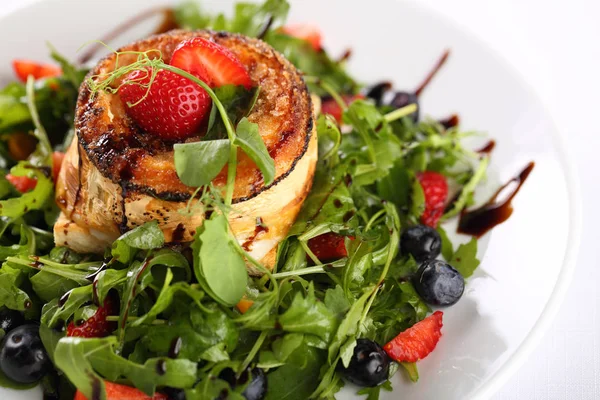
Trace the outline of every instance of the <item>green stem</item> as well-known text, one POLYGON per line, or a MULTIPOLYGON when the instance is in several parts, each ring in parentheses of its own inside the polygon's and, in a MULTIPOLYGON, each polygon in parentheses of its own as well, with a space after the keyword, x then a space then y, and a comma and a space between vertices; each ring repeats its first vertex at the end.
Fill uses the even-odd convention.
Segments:
MULTIPOLYGON (((152 321, 152 325, 163 325, 167 323, 167 321, 165 320, 160 319, 156 319, 152 321)), ((108 316, 107 315, 106 320, 110 322, 118 322, 120 317, 118 316, 108 316)), ((138 317, 132 316, 127 318, 127 322, 132 322, 142 317, 138 317)))
POLYGON ((212 89, 204 82, 193 75, 179 68, 167 64, 163 64, 158 67, 167 70, 186 78, 197 84, 207 92, 213 101, 223 121, 230 143, 230 149, 228 167, 227 185, 226 189, 225 202, 229 207, 232 203, 237 167, 237 147, 234 143, 235 137, 236 137, 234 129, 224 107, 212 89))
POLYGON ((379 211, 371 217, 367 224, 365 228, 365 232, 369 230, 379 217, 386 212, 385 209, 383 209, 379 211))
POLYGON ((323 264, 318 258, 312 251, 309 247, 306 241, 300 240, 299 241, 300 245, 302 246, 306 253, 311 259, 314 263, 318 265, 322 265, 323 264))
POLYGON ((260 349, 265 340, 268 335, 268 330, 264 330, 257 339, 254 345, 244 361, 240 366, 238 370, 238 378, 243 373, 253 360, 260 349))
POLYGON ((333 98, 343 111, 347 110, 347 105, 343 98, 333 86, 327 82, 317 77, 309 76, 305 76, 304 78, 306 82, 313 83, 319 86, 329 94, 333 98))
POLYGON ((26 92, 27 106, 31 115, 32 120, 34 124, 34 134, 39 141, 41 154, 45 159, 43 164, 50 166, 52 169, 52 148, 46 132, 40 121, 39 115, 35 103, 35 96, 34 85, 35 79, 30 74, 27 79, 26 88, 26 92))
POLYGON ((319 265, 317 266, 305 268, 298 270, 282 272, 276 273, 272 275, 274 279, 279 279, 292 276, 299 276, 311 274, 326 273, 323 265, 319 265))
POLYGON ((393 111, 385 115, 384 118, 388 123, 399 119, 409 115, 417 111, 418 107, 417 105, 413 103, 393 111))

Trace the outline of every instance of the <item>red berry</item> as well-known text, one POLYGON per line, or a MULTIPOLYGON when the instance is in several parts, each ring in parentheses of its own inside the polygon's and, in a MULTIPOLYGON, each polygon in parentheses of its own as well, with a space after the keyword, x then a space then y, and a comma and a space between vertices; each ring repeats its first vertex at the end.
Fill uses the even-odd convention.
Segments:
POLYGON ((58 67, 50 64, 44 64, 32 61, 24 60, 13 60, 13 69, 16 75, 22 82, 26 82, 29 75, 31 75, 36 79, 41 79, 41 78, 57 76, 62 74, 62 70, 58 67))
MULTIPOLYGON (((166 400, 169 398, 165 395, 160 393, 156 393, 151 397, 147 395, 138 389, 132 387, 105 381, 106 396, 107 400, 166 400)), ((74 400, 87 400, 87 398, 79 391, 77 391, 74 400)))
POLYGON ((320 261, 324 262, 336 260, 348 256, 345 244, 345 237, 335 233, 329 232, 308 240, 308 247, 320 261))
POLYGON ((315 51, 320 51, 322 47, 322 37, 321 33, 317 27, 309 24, 295 24, 291 25, 287 25, 282 28, 283 33, 296 38, 309 42, 315 51))
POLYGON ((443 314, 440 310, 436 312, 423 320, 417 323, 410 328, 402 332, 384 346, 384 349, 391 358, 398 362, 415 362, 424 358, 434 350, 442 335, 441 331, 443 314))
POLYGON ((147 85, 150 81, 151 69, 134 71, 125 78, 126 83, 119 88, 119 95, 124 103, 136 105, 126 107, 127 113, 138 125, 146 131, 157 135, 166 140, 180 140, 191 136, 198 132, 201 125, 210 111, 211 100, 208 94, 200 87, 186 78, 169 71, 163 70, 158 71, 147 95, 139 104, 135 104, 146 95, 147 88, 140 84, 147 85))
POLYGON ((14 176, 8 173, 5 177, 20 193, 24 193, 28 192, 32 190, 36 187, 37 183, 37 179, 24 176, 14 176))
MULTIPOLYGON (((338 123, 342 123, 342 110, 336 100, 332 98, 328 98, 322 102, 321 109, 321 113, 325 114, 329 114, 335 118, 338 123)), ((365 96, 361 94, 355 95, 346 95, 342 96, 344 102, 348 105, 356 100, 365 98, 365 96)))
POLYGON ((445 177, 437 172, 427 171, 417 174, 417 176, 423 189, 425 198, 425 209, 421 217, 421 222, 426 225, 436 228, 439 221, 444 213, 448 192, 448 185, 445 177))
POLYGON ((98 338, 105 337, 114 331, 116 323, 114 322, 107 321, 107 317, 116 311, 112 300, 108 296, 105 300, 103 305, 99 307, 94 315, 81 324, 76 326, 74 322, 71 322, 67 327, 67 336, 90 338, 98 338))
POLYGON ((173 66, 184 70, 195 75, 207 77, 209 81, 204 80, 211 86, 217 87, 230 84, 237 85, 242 85, 249 89, 253 86, 249 75, 245 67, 230 50, 214 42, 200 37, 196 37, 181 42, 175 50, 172 56, 170 64, 173 66))

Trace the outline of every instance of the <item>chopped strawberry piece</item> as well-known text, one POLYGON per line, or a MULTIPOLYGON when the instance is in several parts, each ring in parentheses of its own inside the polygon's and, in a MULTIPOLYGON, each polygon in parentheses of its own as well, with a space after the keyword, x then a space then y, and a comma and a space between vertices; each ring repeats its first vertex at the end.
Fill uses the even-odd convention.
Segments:
POLYGON ((434 350, 442 335, 441 331, 443 324, 442 322, 443 314, 440 310, 436 312, 423 320, 417 323, 410 328, 402 332, 384 346, 384 349, 391 358, 398 362, 415 362, 424 358, 434 350))
POLYGON ((24 176, 15 176, 7 173, 6 178, 20 193, 24 193, 28 192, 32 190, 36 187, 37 183, 37 179, 24 176))
POLYGON ((29 75, 32 75, 35 79, 39 79, 43 78, 48 77, 58 76, 62 74, 62 70, 58 67, 50 64, 46 64, 38 63, 33 61, 25 60, 17 60, 12 61, 14 71, 16 75, 22 82, 26 82, 29 75))
MULTIPOLYGON (((160 393, 156 393, 151 397, 147 395, 138 389, 127 386, 105 381, 106 396, 107 400, 166 400, 169 398, 165 395, 160 393)), ((79 391, 77 391, 74 400, 89 400, 79 391)))
POLYGON ((418 174, 417 177, 423 189, 425 198, 425 209, 421 217, 421 221, 423 224, 436 228, 442 215, 443 215, 448 194, 448 185, 445 177, 437 172, 426 171, 418 174))
POLYGON ((322 37, 321 33, 317 27, 309 24, 294 24, 282 27, 282 32, 290 36, 306 41, 311 44, 311 45, 315 51, 320 51, 322 48, 322 37))
POLYGON ((149 83, 152 70, 135 70, 127 76, 125 81, 131 81, 121 86, 118 93, 123 102, 134 105, 126 108, 127 114, 142 128, 146 131, 167 140, 180 140, 191 136, 198 132, 201 125, 210 112, 211 100, 206 91, 186 78, 169 71, 163 70, 158 71, 149 91, 143 86, 149 83), (140 103, 136 103, 146 96, 140 103))
POLYGON ((103 305, 98 308, 95 314, 86 321, 78 325, 72 322, 67 326, 67 336, 90 338, 99 338, 108 336, 116 328, 116 323, 114 322, 107 321, 107 317, 115 312, 115 306, 109 296, 105 300, 103 305))
POLYGON ((308 241, 308 247, 320 261, 324 262, 336 260, 347 256, 348 254, 345 245, 345 237, 341 235, 331 232, 329 232, 313 238, 308 241))
POLYGON ((230 84, 237 85, 242 85, 249 89, 253 86, 252 82, 246 68, 230 50, 214 42, 200 37, 196 37, 182 42, 178 45, 173 54, 170 63, 173 66, 184 70, 198 76, 205 77, 204 81, 211 86, 217 87, 230 84))
POLYGON ((65 153, 57 151, 54 151, 52 155, 53 167, 52 174, 54 182, 56 182, 58 178, 65 155, 65 153))
MULTIPOLYGON (((332 98, 328 98, 322 102, 321 109, 321 113, 325 114, 329 114, 335 118, 338 123, 342 123, 342 110, 339 104, 332 98)), ((347 105, 350 104, 356 100, 365 98, 365 96, 361 94, 355 95, 343 95, 342 98, 347 105)))

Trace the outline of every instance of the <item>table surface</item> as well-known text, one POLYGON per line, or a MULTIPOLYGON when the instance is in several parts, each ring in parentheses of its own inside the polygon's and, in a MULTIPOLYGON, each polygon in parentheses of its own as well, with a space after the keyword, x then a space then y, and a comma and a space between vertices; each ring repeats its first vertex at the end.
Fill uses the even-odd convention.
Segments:
MULTIPOLYGON (((571 246, 580 246, 578 263, 574 278, 562 307, 554 323, 530 358, 495 396, 493 400, 579 400, 600 399, 600 331, 599 258, 600 250, 594 230, 595 223, 600 222, 600 208, 595 197, 600 195, 600 187, 597 183, 596 150, 600 145, 600 128, 590 120, 600 106, 600 47, 598 43, 600 28, 596 20, 600 14, 600 3, 596 0, 477 0, 419 0, 435 8, 478 36, 501 54, 519 70, 541 96, 554 117, 559 129, 568 138, 567 142, 577 168, 582 190, 584 227, 581 243, 572 243, 571 246)), ((21 4, 32 0, 0 0, 0 16, 21 4)))

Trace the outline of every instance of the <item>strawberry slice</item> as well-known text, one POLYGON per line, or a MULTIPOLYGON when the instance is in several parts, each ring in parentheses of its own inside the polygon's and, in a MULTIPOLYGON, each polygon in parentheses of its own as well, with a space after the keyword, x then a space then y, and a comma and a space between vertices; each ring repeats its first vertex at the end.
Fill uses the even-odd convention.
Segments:
POLYGON ((107 297, 102 306, 99 307, 94 315, 82 323, 76 326, 72 321, 67 327, 67 336, 90 338, 99 338, 108 336, 116 327, 116 323, 107 321, 107 317, 115 312, 115 306, 110 297, 107 297))
POLYGON ((425 209, 421 217, 421 222, 424 224, 434 228, 437 227, 438 223, 444 212, 448 193, 448 185, 445 177, 437 172, 430 171, 426 171, 418 174, 417 177, 423 189, 425 198, 425 209))
MULTIPOLYGON (((327 98, 322 102, 321 109, 321 113, 325 114, 329 114, 335 118, 339 125, 342 121, 342 110, 338 103, 332 98, 327 98)), ((365 98, 365 96, 361 94, 355 95, 343 95, 342 98, 347 105, 349 105, 356 100, 365 98)))
POLYGON ((26 82, 29 75, 32 75, 35 79, 39 79, 43 78, 48 77, 58 76, 62 74, 62 70, 58 67, 50 64, 45 64, 27 60, 17 59, 12 62, 14 72, 20 81, 26 82))
POLYGON ((24 193, 28 192, 32 190, 36 187, 37 183, 37 179, 24 176, 15 176, 8 173, 5 177, 20 193, 24 193))
MULTIPOLYGON (((105 381, 106 396, 107 400, 166 400, 169 398, 165 395, 160 393, 156 393, 151 397, 136 388, 105 381)), ((78 390, 75 395, 74 400, 89 400, 78 390)))
POLYGON ((245 67, 230 50, 214 42, 200 37, 196 37, 188 40, 183 41, 178 45, 173 54, 170 63, 173 66, 184 70, 190 73, 208 78, 208 81, 203 79, 210 87, 217 87, 230 84, 237 85, 242 85, 248 89, 253 86, 249 75, 245 67))
POLYGON ((293 24, 285 26, 281 29, 283 33, 296 38, 301 39, 311 44, 311 45, 315 51, 320 51, 322 48, 322 37, 321 33, 317 27, 313 25, 307 24, 293 24))
POLYGON ((308 247, 320 261, 325 262, 336 260, 347 256, 348 254, 345 245, 345 237, 333 232, 329 232, 308 240, 308 247))
POLYGON ((135 70, 124 79, 126 83, 119 88, 119 95, 124 103, 135 105, 126 108, 127 113, 141 128, 166 140, 180 140, 191 136, 198 132, 200 127, 210 112, 211 100, 206 91, 188 79, 169 71, 161 70, 157 73, 149 91, 143 86, 149 83, 152 70, 135 70), (141 98, 145 99, 136 104, 141 98))
POLYGON ((384 349, 391 358, 398 362, 415 362, 424 358, 434 350, 442 335, 441 331, 443 314, 440 310, 436 312, 423 320, 417 323, 410 328, 402 332, 384 346, 384 349))

